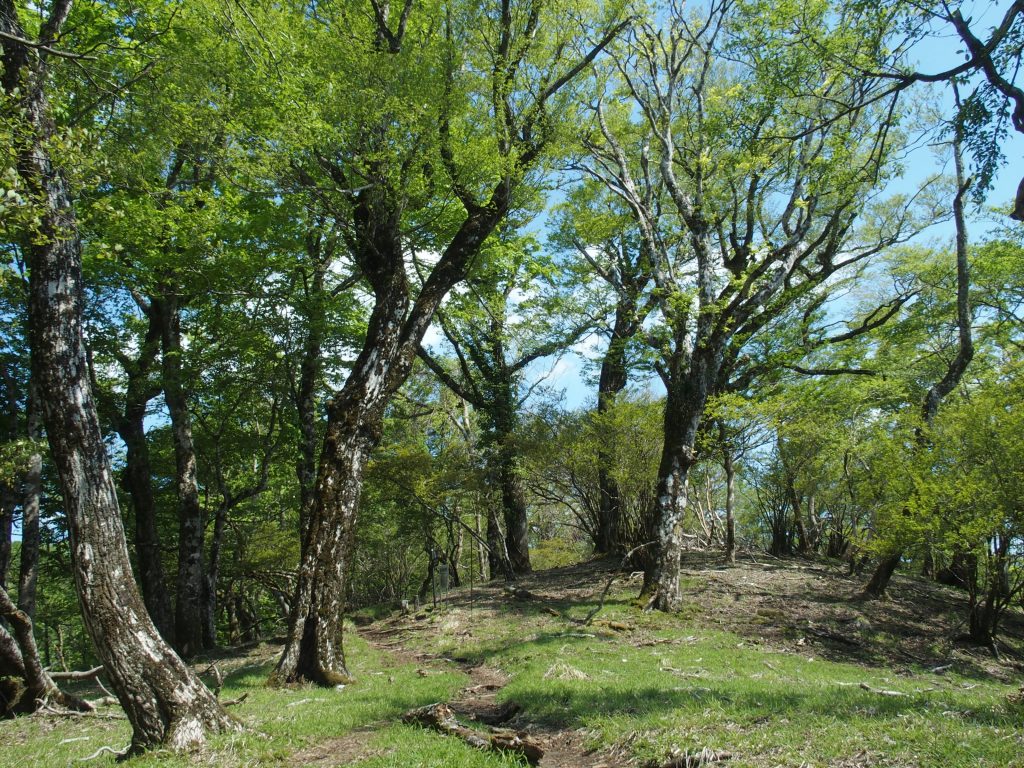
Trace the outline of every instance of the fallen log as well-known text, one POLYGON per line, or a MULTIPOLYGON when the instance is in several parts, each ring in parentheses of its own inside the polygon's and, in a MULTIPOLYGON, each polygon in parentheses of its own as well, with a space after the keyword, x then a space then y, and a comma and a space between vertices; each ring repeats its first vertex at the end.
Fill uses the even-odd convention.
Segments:
POLYGON ((540 744, 526 734, 509 729, 491 728, 489 732, 476 731, 461 724, 450 707, 443 703, 436 703, 411 710, 403 715, 402 721, 408 724, 415 724, 438 731, 444 734, 454 736, 479 749, 513 753, 524 757, 530 765, 537 766, 544 753, 540 744))

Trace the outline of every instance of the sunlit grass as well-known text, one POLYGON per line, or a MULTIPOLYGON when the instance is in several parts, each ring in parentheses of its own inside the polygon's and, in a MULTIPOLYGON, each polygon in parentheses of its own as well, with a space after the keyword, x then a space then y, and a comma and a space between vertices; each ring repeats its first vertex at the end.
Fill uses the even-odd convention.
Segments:
MULTIPOLYGON (((245 727, 243 732, 216 737, 202 754, 187 756, 154 753, 134 760, 133 766, 170 766, 357 765, 366 768, 457 766, 488 768, 518 764, 512 757, 476 751, 460 741, 399 723, 405 710, 437 701, 450 701, 470 680, 453 659, 496 666, 512 679, 499 696, 523 705, 525 722, 582 730, 588 747, 637 764, 664 760, 672 750, 731 752, 730 767, 912 765, 921 768, 1022 766, 1022 708, 1009 705, 1005 696, 1019 686, 990 678, 829 661, 818 657, 812 644, 779 646, 705 626, 692 608, 674 616, 638 611, 627 588, 614 590, 591 626, 578 623, 594 605, 508 599, 436 609, 401 637, 407 649, 437 656, 421 663, 371 647, 350 629, 346 641, 357 682, 341 690, 266 687, 275 649, 263 646, 245 666, 227 676, 221 698, 249 697, 233 711, 245 727)), ((110 754, 82 764, 78 762, 104 744, 121 749, 130 738, 127 723, 118 720, 25 718, 0 723, 0 766, 112 765, 110 754)))

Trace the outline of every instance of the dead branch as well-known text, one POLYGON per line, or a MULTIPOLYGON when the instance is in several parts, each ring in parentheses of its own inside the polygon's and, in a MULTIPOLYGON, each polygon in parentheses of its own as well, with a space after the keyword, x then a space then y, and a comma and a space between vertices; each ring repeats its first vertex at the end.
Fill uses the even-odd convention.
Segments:
POLYGON ((538 765, 544 753, 541 745, 525 733, 503 728, 492 728, 486 733, 471 729, 460 724, 449 706, 443 703, 437 703, 407 711, 402 718, 403 723, 415 724, 438 731, 444 734, 454 736, 479 749, 511 753, 522 756, 532 765, 538 765))
POLYGON ((115 759, 120 760, 125 757, 130 749, 131 745, 120 751, 106 745, 100 747, 97 751, 87 757, 79 758, 80 763, 93 760, 106 753, 109 753, 115 756, 115 759))
POLYGON ((507 585, 503 588, 506 594, 516 599, 527 600, 540 600, 544 598, 524 588, 518 587, 514 585, 507 585))
POLYGON ((240 704, 244 702, 248 697, 248 692, 245 692, 240 696, 234 699, 228 700, 222 702, 222 706, 226 707, 235 706, 240 704))
POLYGON ((105 668, 101 665, 88 670, 81 671, 51 672, 48 673, 51 679, 58 681, 73 680, 71 681, 92 680, 102 673, 105 668))
POLYGON ((859 687, 864 690, 873 693, 884 696, 893 697, 903 697, 908 695, 899 691, 873 688, 866 683, 861 683, 859 687))
POLYGON ((201 674, 203 675, 212 673, 214 677, 215 683, 213 690, 215 697, 219 698, 219 695, 223 686, 223 677, 215 663, 211 663, 201 674))

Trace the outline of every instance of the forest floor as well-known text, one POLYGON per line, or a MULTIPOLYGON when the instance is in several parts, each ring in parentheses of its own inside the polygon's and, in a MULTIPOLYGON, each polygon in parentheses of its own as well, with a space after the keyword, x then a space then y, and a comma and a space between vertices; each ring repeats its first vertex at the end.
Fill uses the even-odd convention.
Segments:
MULTIPOLYGON (((468 768, 527 765, 521 757, 474 749, 459 738, 401 723, 405 711, 445 701, 461 723, 486 734, 488 722, 522 734, 544 750, 541 768, 643 768, 647 766, 803 767, 1024 766, 1024 705, 1014 698, 1024 682, 1024 614, 1008 615, 997 656, 962 642, 966 604, 963 593, 917 579, 897 576, 885 601, 859 602, 860 582, 835 563, 745 557, 733 567, 696 554, 687 556, 682 585, 684 609, 671 616, 641 611, 635 603, 640 579, 616 572, 609 560, 538 572, 517 582, 515 592, 500 584, 453 590, 441 602, 410 613, 357 613, 345 639, 356 683, 342 689, 268 688, 264 683, 281 647, 272 643, 224 653, 196 665, 202 671, 214 660, 225 679, 222 699, 247 698, 231 710, 247 728, 242 733, 214 738, 207 750, 189 757, 156 753, 132 761, 136 765, 298 766, 379 768, 457 766, 468 768), (612 576, 616 576, 602 605, 601 595, 612 576)), ((115 706, 89 716, 38 715, 0 723, 0 766, 112 765, 108 752, 82 763, 104 745, 123 748, 130 733, 115 706)))

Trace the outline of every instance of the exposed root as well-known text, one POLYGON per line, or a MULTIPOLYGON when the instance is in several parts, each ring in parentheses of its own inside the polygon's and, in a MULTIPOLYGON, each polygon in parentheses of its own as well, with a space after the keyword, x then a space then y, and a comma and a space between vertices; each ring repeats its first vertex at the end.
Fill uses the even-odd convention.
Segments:
POLYGON ((532 765, 538 765, 544 753, 542 746, 524 732, 501 728, 491 728, 489 733, 476 731, 460 724, 451 708, 442 702, 411 710, 403 715, 402 722, 421 725, 458 738, 479 749, 513 753, 522 756, 532 765))

